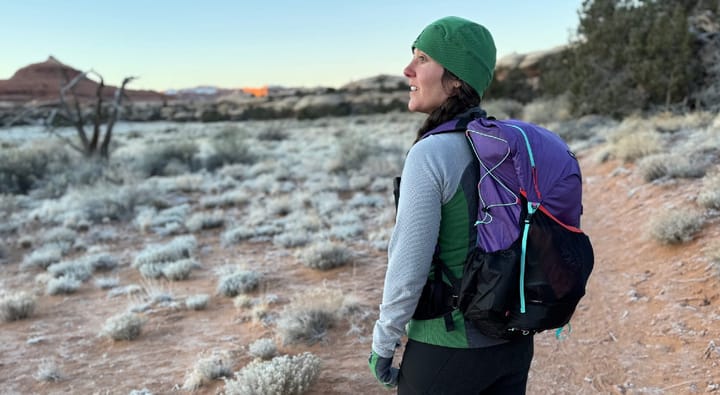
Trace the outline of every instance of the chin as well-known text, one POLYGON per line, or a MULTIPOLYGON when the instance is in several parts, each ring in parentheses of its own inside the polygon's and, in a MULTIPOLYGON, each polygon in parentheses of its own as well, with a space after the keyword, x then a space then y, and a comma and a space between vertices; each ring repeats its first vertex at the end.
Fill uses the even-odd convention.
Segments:
POLYGON ((410 112, 421 113, 429 113, 429 112, 419 108, 410 101, 407 106, 407 107, 410 112))

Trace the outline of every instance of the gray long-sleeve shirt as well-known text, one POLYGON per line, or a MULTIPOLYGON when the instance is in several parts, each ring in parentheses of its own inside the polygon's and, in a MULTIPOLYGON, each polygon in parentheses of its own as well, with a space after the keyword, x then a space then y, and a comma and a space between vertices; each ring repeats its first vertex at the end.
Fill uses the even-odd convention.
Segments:
POLYGON ((404 333, 406 325, 414 313, 424 285, 428 277, 441 223, 441 209, 457 192, 464 169, 474 160, 473 155, 464 135, 460 133, 448 133, 429 136, 417 143, 410 149, 403 168, 396 222, 388 248, 388 263, 379 318, 374 327, 372 349, 382 357, 392 357, 396 345, 404 333))

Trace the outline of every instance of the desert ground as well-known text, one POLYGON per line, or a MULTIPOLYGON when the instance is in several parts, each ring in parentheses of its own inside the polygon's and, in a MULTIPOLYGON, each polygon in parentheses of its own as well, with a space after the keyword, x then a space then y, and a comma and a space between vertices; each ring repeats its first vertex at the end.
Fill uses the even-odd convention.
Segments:
MULTIPOLYGON (((420 119, 414 115, 392 114, 313 120, 202 124, 151 123, 119 125, 109 172, 87 184, 67 175, 61 186, 49 181, 25 195, 2 194, 0 296, 26 291, 36 303, 28 318, 0 321, 0 394, 114 394, 223 393, 227 387, 222 378, 197 379, 198 361, 213 357, 230 371, 228 379, 256 358, 250 351, 253 342, 270 338, 281 356, 310 352, 320 359, 320 369, 306 394, 386 394, 366 368, 383 283, 386 245, 393 224, 392 177, 398 174, 420 119), (194 239, 184 257, 193 260, 186 279, 143 271, 142 257, 189 236, 194 239), (71 291, 51 290, 51 283, 64 275, 50 270, 53 264, 81 261, 92 254, 107 254, 116 263, 94 271, 71 291), (296 337, 281 325, 302 303, 321 305, 332 318, 308 338, 296 337), (215 141, 229 138, 228 133, 241 136, 249 158, 213 168, 201 168, 219 149, 215 141), (143 319, 142 331, 133 340, 113 340, 106 332, 108 318, 130 310, 143 319), (236 269, 253 275, 258 285, 231 297, 223 291, 222 277, 236 269), (177 155, 158 169, 143 158, 160 156, 158 147, 196 141, 192 157, 177 155), (60 256, 45 266, 38 251, 63 235, 70 235, 60 256), (320 269, 313 254, 330 242, 340 260, 320 269), (207 305, 195 310, 186 301, 197 295, 208 295, 207 305)), ((587 292, 571 322, 571 333, 559 340, 551 333, 538 334, 528 386, 529 394, 685 394, 720 393, 720 259, 718 211, 706 198, 720 183, 714 180, 720 125, 713 115, 680 115, 588 125, 548 123, 562 130, 579 126, 593 130, 576 137, 565 133, 580 161, 584 180, 584 229, 594 244, 596 259, 587 292), (686 157, 703 154, 703 176, 683 177, 668 169, 658 177, 650 177, 650 158, 661 156, 655 163, 674 163, 672 155, 686 157), (676 238, 657 236, 656 228, 674 226, 661 220, 686 211, 696 213, 697 226, 676 238), (623 135, 641 135, 628 141, 623 135)), ((25 127, 0 131, 4 150, 39 150, 53 138, 25 127)))

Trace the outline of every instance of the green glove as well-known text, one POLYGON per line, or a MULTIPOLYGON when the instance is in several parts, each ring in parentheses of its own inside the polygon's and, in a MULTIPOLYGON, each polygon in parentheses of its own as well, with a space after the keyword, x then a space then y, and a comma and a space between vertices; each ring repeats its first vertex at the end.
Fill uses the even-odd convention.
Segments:
POLYGON ((388 358, 382 357, 373 351, 371 352, 368 363, 371 371, 374 376, 384 387, 389 389, 397 386, 399 369, 392 367, 392 357, 388 358))

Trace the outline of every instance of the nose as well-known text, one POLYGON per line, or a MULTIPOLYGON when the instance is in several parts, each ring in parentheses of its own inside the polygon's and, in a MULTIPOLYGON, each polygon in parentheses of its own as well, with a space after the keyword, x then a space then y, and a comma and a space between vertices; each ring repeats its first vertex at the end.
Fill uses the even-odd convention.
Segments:
POLYGON ((403 73, 405 77, 410 78, 414 76, 415 74, 413 67, 413 62, 411 62, 404 68, 403 73))

